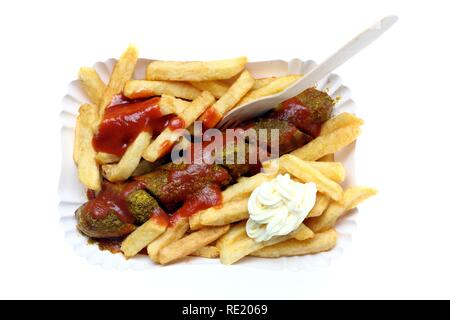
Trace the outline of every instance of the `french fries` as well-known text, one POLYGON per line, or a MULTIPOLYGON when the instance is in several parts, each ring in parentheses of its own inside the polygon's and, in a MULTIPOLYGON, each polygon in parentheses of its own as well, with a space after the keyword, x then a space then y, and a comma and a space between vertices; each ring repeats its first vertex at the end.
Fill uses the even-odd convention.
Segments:
POLYGON ((295 239, 302 241, 314 237, 314 232, 310 229, 304 224, 301 224, 299 228, 293 232, 292 232, 291 236, 295 239))
POLYGON ((206 258, 211 259, 218 258, 219 256, 219 251, 217 247, 213 246, 206 246, 196 250, 196 251, 190 254, 190 256, 194 256, 206 258))
POLYGON ((158 220, 153 217, 140 226, 125 239, 122 244, 121 249, 127 259, 137 254, 151 242, 155 239, 165 231, 167 227, 166 225, 162 225, 158 220))
POLYGON ((269 174, 265 173, 260 173, 248 178, 241 178, 237 183, 230 186, 222 192, 222 199, 223 203, 225 203, 232 200, 241 198, 246 197, 255 189, 260 185, 265 182, 269 181, 275 177, 276 173, 269 174))
POLYGON ((155 262, 159 262, 159 253, 162 248, 179 239, 186 233, 189 228, 188 220, 185 218, 180 218, 172 225, 167 228, 165 232, 154 241, 150 243, 147 247, 147 251, 149 258, 155 262))
MULTIPOLYGON (((177 141, 180 136, 180 132, 173 130, 168 126, 148 147, 143 154, 144 159, 150 162, 154 162, 162 156, 169 152, 172 145, 177 141)), ((215 100, 214 98, 208 91, 203 91, 200 96, 191 103, 189 107, 184 110, 179 116, 184 122, 184 128, 188 128, 215 100)))
POLYGON ((193 100, 200 95, 201 91, 189 84, 181 82, 157 81, 136 80, 132 80, 125 83, 124 94, 125 96, 131 99, 147 98, 149 97, 161 95, 169 95, 189 100, 193 100))
POLYGON ((343 202, 342 204, 335 201, 332 201, 328 207, 322 215, 315 218, 311 218, 306 220, 306 224, 309 228, 315 232, 322 232, 332 228, 336 223, 336 222, 341 216, 361 203, 368 198, 376 194, 377 193, 375 189, 364 187, 351 187, 345 191, 344 196, 343 202))
POLYGON ((209 91, 216 99, 220 99, 228 90, 228 86, 224 84, 219 81, 202 81, 198 82, 192 81, 189 83, 201 91, 209 91))
POLYGON ((92 139, 94 135, 94 128, 98 120, 98 110, 95 105, 85 104, 80 107, 76 125, 75 133, 74 152, 73 151, 74 160, 78 168, 78 177, 81 182, 86 188, 97 191, 101 189, 101 179, 99 167, 96 161, 96 153, 92 145, 92 139))
POLYGON ((270 77, 266 78, 263 78, 255 79, 254 86, 253 84, 252 90, 256 90, 266 86, 277 79, 277 77, 270 77))
POLYGON ((229 231, 217 240, 215 245, 219 250, 220 251, 223 247, 227 246, 236 241, 244 238, 247 236, 246 231, 246 221, 242 221, 238 223, 231 226, 229 231))
POLYGON ((122 93, 126 82, 130 80, 133 75, 137 61, 138 57, 138 50, 134 45, 130 45, 127 49, 122 55, 116 64, 113 70, 108 84, 104 91, 102 98, 99 103, 99 119, 102 119, 104 112, 105 108, 111 103, 113 96, 122 93))
POLYGON ((326 155, 317 160, 317 161, 326 162, 332 162, 336 161, 334 159, 334 154, 329 154, 327 155, 326 155))
POLYGON ((265 86, 255 90, 250 91, 239 103, 238 106, 239 106, 260 98, 276 94, 284 90, 301 77, 298 75, 290 75, 288 76, 280 77, 265 86))
POLYGON ((79 71, 78 76, 81 83, 83 89, 93 104, 98 105, 101 100, 106 87, 105 85, 97 73, 94 68, 82 67, 79 71))
POLYGON ((343 191, 341 186, 335 182, 328 178, 319 171, 314 168, 306 162, 294 156, 290 155, 285 155, 280 158, 280 166, 281 168, 301 181, 305 183, 308 182, 315 182, 318 191, 327 195, 334 200, 340 202, 343 196, 343 191))
POLYGON ((251 88, 253 86, 254 80, 250 73, 248 71, 244 71, 239 77, 231 86, 228 91, 207 110, 200 119, 207 128, 211 128, 216 126, 216 124, 220 121, 224 114, 233 108, 251 88), (211 114, 213 116, 211 119, 211 114))
POLYGON ((350 144, 357 139, 361 132, 360 126, 351 126, 344 127, 336 130, 331 133, 326 135, 322 135, 313 140, 304 146, 292 152, 290 154, 301 159, 309 161, 314 161, 328 154, 337 152, 337 151, 350 144))
POLYGON ((180 259, 189 255, 214 241, 224 234, 230 229, 229 225, 224 226, 216 227, 208 227, 201 229, 186 236, 170 244, 162 249, 159 254, 159 262, 162 264, 167 264, 176 260, 180 259))
POLYGON ((167 108, 173 110, 173 112, 177 114, 181 114, 184 110, 190 106, 190 102, 180 99, 178 99, 173 96, 162 94, 160 100, 159 104, 160 108, 167 108))
POLYGON ((349 126, 360 126, 364 124, 363 120, 350 113, 344 112, 330 119, 323 124, 321 130, 321 135, 326 135, 331 133, 339 129, 349 126))
POLYGON ((108 164, 102 166, 102 170, 103 176, 107 179, 112 182, 124 181, 130 177, 138 165, 144 151, 150 143, 151 138, 151 134, 144 131, 139 134, 136 138, 134 142, 129 146, 125 153, 117 164, 108 164))
POLYGON ((203 226, 219 226, 243 220, 248 218, 248 209, 247 211, 248 198, 232 201, 226 203, 220 207, 216 208, 215 207, 207 209, 196 214, 200 216, 200 224, 203 226))
POLYGON ((118 156, 113 154, 102 152, 98 152, 96 155, 96 160, 99 165, 109 164, 116 163, 120 161, 121 157, 118 156))
POLYGON ((309 161, 308 164, 310 165, 315 169, 319 171, 324 175, 330 179, 338 183, 343 182, 345 179, 345 169, 341 162, 325 162, 309 161))
POLYGON ((243 70, 247 62, 246 56, 233 59, 222 60, 203 62, 199 61, 189 62, 157 61, 150 63, 147 68, 147 80, 160 80, 183 81, 203 81, 228 79, 236 75, 243 70))
POLYGON ((316 202, 314 206, 311 210, 308 215, 308 218, 317 217, 321 215, 325 211, 329 204, 331 200, 329 196, 318 193, 316 197, 316 202))
POLYGON ((337 240, 337 232, 333 229, 324 232, 315 234, 313 238, 301 241, 294 239, 290 239, 271 246, 267 246, 250 254, 251 256, 265 258, 276 258, 288 256, 297 256, 311 254, 328 251, 335 247, 337 240))

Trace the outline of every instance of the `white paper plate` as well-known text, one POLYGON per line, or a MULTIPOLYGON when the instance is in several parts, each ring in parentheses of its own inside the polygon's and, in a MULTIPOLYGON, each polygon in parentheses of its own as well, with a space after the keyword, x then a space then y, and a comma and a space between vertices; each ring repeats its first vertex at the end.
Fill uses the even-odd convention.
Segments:
MULTIPOLYGON (((72 154, 74 135, 74 129, 79 106, 90 101, 81 88, 80 81, 76 80, 69 83, 67 95, 63 99, 60 117, 61 121, 62 156, 61 173, 58 191, 60 201, 58 207, 60 218, 60 223, 64 231, 66 241, 73 247, 76 253, 85 258, 91 265, 99 265, 105 268, 122 270, 131 269, 148 269, 160 267, 145 256, 140 256, 127 260, 121 255, 99 250, 97 246, 88 244, 88 239, 79 233, 76 227, 75 210, 86 201, 85 189, 82 184, 78 181, 76 169, 72 159, 72 154)), ((237 268, 242 267, 249 268, 272 269, 311 270, 328 265, 332 260, 337 258, 351 242, 351 235, 356 226, 353 213, 341 220, 337 226, 337 230, 339 234, 337 246, 332 251, 318 254, 298 257, 287 257, 275 259, 267 259, 247 257, 232 267, 237 268)), ((305 74, 314 67, 315 63, 311 61, 302 61, 298 59, 294 59, 289 62, 278 60, 248 63, 247 69, 257 78, 290 74, 305 74)), ((335 115, 344 111, 355 113, 355 105, 351 99, 350 90, 341 84, 341 80, 337 75, 331 74, 320 81, 317 85, 318 89, 327 91, 333 98, 340 97, 334 111, 335 115)), ((345 185, 352 185, 356 184, 354 157, 355 143, 336 154, 337 161, 342 161, 347 170, 345 185)), ((110 59, 104 62, 97 62, 94 67, 102 79, 107 83, 111 72, 117 60, 110 59)), ((216 265, 220 264, 219 260, 189 257, 177 264, 216 265)), ((135 73, 135 79, 143 79, 145 74, 145 67, 152 60, 144 59, 139 59, 135 73)))

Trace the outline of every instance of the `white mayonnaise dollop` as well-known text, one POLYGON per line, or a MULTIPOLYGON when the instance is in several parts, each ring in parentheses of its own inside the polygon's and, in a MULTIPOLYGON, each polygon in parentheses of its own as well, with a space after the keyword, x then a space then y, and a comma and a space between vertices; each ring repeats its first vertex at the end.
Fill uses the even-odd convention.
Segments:
POLYGON ((317 189, 315 183, 307 183, 305 184, 292 180, 288 174, 282 175, 280 174, 274 179, 261 185, 254 190, 249 198, 248 205, 249 218, 246 225, 246 231, 248 236, 258 242, 270 240, 274 236, 285 235, 297 229, 307 216, 315 204, 317 189))

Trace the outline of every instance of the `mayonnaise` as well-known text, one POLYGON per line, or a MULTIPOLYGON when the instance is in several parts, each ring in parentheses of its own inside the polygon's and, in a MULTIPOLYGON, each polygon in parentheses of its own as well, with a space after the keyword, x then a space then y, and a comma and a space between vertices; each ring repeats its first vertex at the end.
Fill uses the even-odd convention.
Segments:
POLYGON ((248 205, 249 218, 246 225, 246 231, 248 236, 258 242, 270 240, 274 236, 286 235, 297 229, 307 216, 315 204, 317 189, 315 183, 308 183, 304 184, 291 179, 288 173, 284 175, 279 175, 274 179, 261 185, 254 190, 249 198, 248 205))

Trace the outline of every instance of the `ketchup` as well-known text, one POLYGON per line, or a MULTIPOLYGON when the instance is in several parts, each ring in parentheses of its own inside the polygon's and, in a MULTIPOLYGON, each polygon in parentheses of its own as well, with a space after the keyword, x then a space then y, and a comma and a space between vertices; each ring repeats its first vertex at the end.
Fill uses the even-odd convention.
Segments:
POLYGON ((217 123, 221 120, 222 116, 221 114, 217 112, 215 108, 211 107, 209 107, 204 113, 201 118, 203 125, 207 129, 215 127, 217 123))

